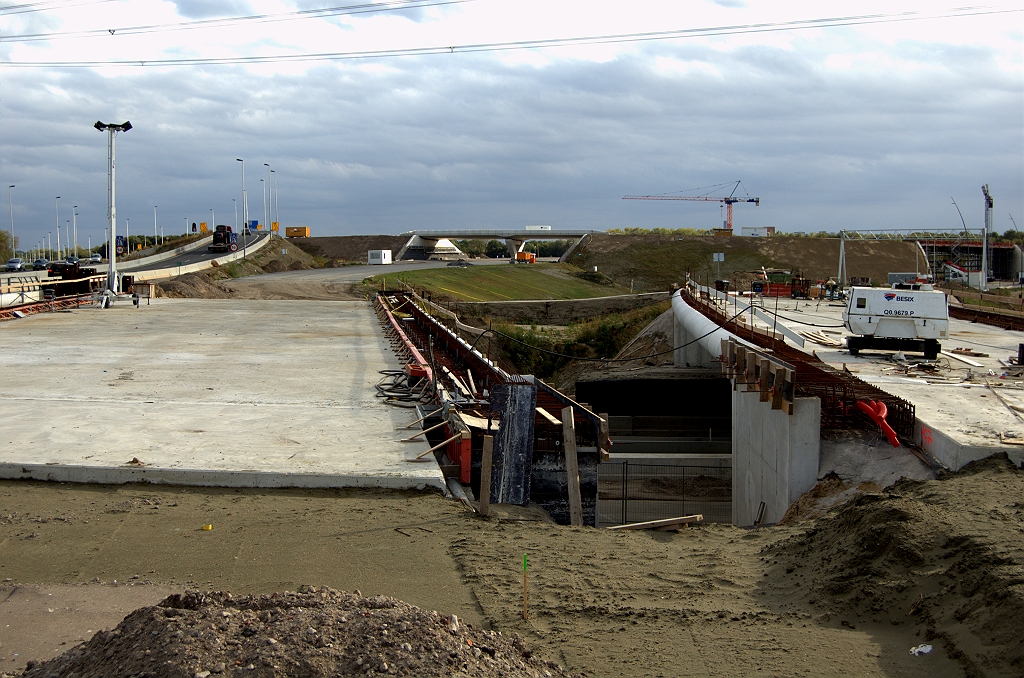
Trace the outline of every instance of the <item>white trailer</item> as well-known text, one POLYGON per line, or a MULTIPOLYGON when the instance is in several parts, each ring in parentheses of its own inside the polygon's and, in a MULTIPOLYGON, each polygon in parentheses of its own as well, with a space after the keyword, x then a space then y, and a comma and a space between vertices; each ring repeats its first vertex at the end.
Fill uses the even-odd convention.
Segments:
POLYGON ((368 264, 373 265, 392 264, 392 250, 368 250, 368 264))
POLYGON ((942 349, 938 340, 947 338, 949 329, 948 302, 945 294, 926 284, 906 284, 900 283, 887 288, 852 287, 849 293, 847 306, 843 313, 844 326, 855 335, 845 338, 850 355, 856 355, 860 350, 869 349, 922 352, 926 358, 934 359, 942 349))

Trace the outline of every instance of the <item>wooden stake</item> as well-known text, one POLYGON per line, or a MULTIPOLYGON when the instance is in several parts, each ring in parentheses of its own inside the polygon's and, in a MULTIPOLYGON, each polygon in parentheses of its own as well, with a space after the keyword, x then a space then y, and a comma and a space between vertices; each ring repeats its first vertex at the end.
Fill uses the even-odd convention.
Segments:
POLYGON ((479 513, 485 516, 489 515, 490 492, 492 469, 493 441, 493 436, 484 436, 483 440, 481 474, 479 493, 479 513))
POLYGON ((470 396, 475 398, 477 391, 476 387, 471 370, 467 366, 466 373, 469 386, 471 390, 470 396))
POLYGON ((527 554, 524 554, 523 559, 523 615, 524 619, 528 619, 528 595, 527 580, 528 558, 527 554))
POLYGON ((455 435, 441 443, 414 457, 414 460, 418 460, 427 455, 427 454, 436 450, 461 437, 461 433, 456 433, 455 435))
POLYGON ((405 439, 401 439, 400 442, 412 442, 416 438, 425 434, 448 424, 448 420, 445 420, 433 426, 405 439))
MULTIPOLYGON (((407 429, 412 428, 414 425, 423 421, 433 415, 441 411, 444 408, 440 408, 412 422, 404 427, 402 428, 407 429)), ((395 429, 398 430, 403 430, 401 429, 395 429)))
POLYGON ((570 513, 570 524, 576 526, 582 526, 582 513, 581 494, 574 424, 573 409, 570 405, 562 410, 563 442, 568 491, 568 498, 570 513))

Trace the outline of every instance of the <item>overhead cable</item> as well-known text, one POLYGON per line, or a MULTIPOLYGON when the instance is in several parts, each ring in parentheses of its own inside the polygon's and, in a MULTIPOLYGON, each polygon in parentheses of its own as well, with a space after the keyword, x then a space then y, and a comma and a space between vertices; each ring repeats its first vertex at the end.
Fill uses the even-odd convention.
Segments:
POLYGON ((55 61, 0 61, 1 67, 36 68, 153 67, 330 61, 374 59, 441 54, 491 52, 575 46, 700 38, 727 35, 775 32, 862 25, 1023 12, 1024 8, 994 9, 987 7, 966 7, 952 9, 937 13, 907 12, 891 14, 878 14, 698 28, 691 28, 662 31, 546 39, 376 50, 222 57, 196 57, 192 58, 55 61))

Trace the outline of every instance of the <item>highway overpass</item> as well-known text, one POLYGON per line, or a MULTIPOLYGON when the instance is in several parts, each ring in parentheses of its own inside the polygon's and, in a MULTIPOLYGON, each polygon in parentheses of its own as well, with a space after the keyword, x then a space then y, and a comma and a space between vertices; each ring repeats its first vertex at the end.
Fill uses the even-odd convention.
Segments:
POLYGON ((451 241, 465 239, 496 240, 504 241, 510 252, 521 252, 526 242, 532 240, 578 240, 585 236, 603 232, 589 229, 546 229, 542 230, 512 229, 442 229, 440 230, 414 230, 400 234, 409 236, 409 241, 392 257, 395 261, 406 259, 453 259, 464 258, 464 254, 451 241))

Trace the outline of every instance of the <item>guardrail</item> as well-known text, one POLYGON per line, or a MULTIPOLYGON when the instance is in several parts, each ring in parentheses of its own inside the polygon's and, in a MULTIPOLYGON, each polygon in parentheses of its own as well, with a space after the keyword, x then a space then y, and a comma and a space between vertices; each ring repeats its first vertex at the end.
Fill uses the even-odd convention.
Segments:
POLYGON ((210 235, 172 250, 135 260, 126 260, 118 262, 118 270, 131 270, 146 266, 150 264, 170 259, 175 256, 193 251, 209 244, 212 242, 213 236, 210 235))
POLYGON ((238 260, 261 249, 271 242, 272 237, 268 235, 266 239, 258 240, 243 251, 242 249, 224 256, 188 265, 163 268, 146 271, 137 271, 132 274, 136 280, 145 282, 173 277, 203 270, 213 267, 215 261, 218 266, 238 260))

